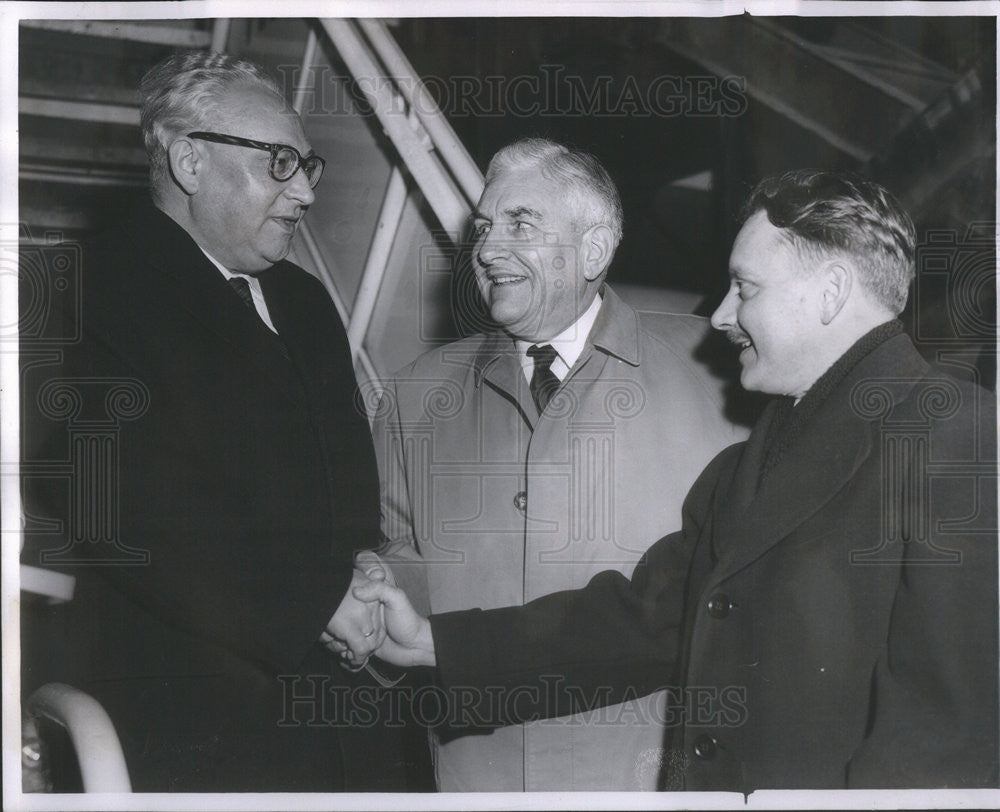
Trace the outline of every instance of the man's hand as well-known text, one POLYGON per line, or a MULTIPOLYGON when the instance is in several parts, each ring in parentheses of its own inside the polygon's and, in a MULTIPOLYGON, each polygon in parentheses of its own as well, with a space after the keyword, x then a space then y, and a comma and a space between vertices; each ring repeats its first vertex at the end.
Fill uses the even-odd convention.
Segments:
POLYGON ((404 667, 416 665, 435 666, 436 662, 433 639, 429 621, 417 613, 402 590, 382 580, 370 580, 366 583, 352 588, 353 595, 361 601, 372 602, 378 601, 384 609, 385 634, 384 639, 375 651, 376 656, 395 665, 404 667))
POLYGON ((351 586, 320 638, 321 642, 332 651, 341 655, 344 660, 360 668, 367 659, 384 640, 385 632, 381 604, 359 601, 352 593, 354 589, 371 581, 394 583, 391 573, 374 552, 364 551, 356 556, 351 586))

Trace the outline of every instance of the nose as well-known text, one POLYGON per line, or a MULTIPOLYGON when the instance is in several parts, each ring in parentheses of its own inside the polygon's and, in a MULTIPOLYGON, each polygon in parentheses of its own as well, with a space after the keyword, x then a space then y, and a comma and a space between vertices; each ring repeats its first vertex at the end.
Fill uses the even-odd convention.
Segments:
POLYGON ((482 265, 489 265, 499 256, 504 253, 502 242, 499 237, 495 233, 497 229, 490 229, 480 237, 476 247, 476 255, 482 265))
POLYGON ((713 313, 710 320, 713 328, 722 331, 726 331, 736 326, 736 293, 735 286, 731 286, 717 308, 713 313))
POLYGON ((315 194, 303 169, 299 167, 289 180, 286 182, 285 195, 297 201, 303 206, 310 206, 315 199, 315 194))

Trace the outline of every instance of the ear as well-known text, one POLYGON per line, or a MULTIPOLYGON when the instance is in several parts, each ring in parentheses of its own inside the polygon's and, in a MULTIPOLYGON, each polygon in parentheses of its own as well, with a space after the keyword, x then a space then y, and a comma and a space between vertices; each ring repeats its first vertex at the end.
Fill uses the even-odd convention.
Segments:
POLYGON ((584 275, 587 280, 592 282, 600 278, 610 263, 616 247, 616 242, 611 228, 603 224, 599 224, 586 229, 581 238, 580 249, 582 253, 584 275))
POLYGON ((819 271, 825 276, 821 294, 820 312, 822 323, 826 325, 830 324, 850 298, 854 280, 855 269, 849 264, 839 260, 831 263, 819 271))
POLYGON ((192 195, 199 190, 200 174, 204 167, 206 158, 199 150, 198 146, 190 139, 182 137, 173 141, 170 145, 167 152, 169 166, 171 174, 175 181, 187 195, 192 195))

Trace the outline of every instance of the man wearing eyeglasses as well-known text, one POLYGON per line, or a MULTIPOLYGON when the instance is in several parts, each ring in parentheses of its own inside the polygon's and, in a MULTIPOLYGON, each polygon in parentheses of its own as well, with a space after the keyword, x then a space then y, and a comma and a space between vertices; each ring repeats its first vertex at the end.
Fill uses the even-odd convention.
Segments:
MULTIPOLYGON (((103 544, 75 543, 61 560, 77 580, 72 602, 42 610, 41 628, 25 621, 25 685, 69 681, 101 701, 117 728, 135 791, 318 791, 407 788, 395 780, 388 738, 378 762, 378 783, 358 771, 365 754, 346 740, 343 691, 350 678, 322 643, 336 638, 359 650, 380 634, 376 613, 350 596, 354 554, 379 542, 379 487, 369 426, 353 400, 356 384, 346 334, 321 282, 285 259, 300 221, 312 203, 324 166, 274 82, 252 63, 217 54, 190 53, 171 56, 143 78, 141 124, 149 159, 153 206, 83 247, 82 341, 68 348, 58 375, 87 399, 91 384, 128 387, 137 404, 127 416, 118 414, 112 444, 117 461, 80 517, 89 522, 96 512, 116 513, 103 544)), ((66 447, 65 422, 41 420, 25 439, 47 432, 66 447)), ((49 536, 47 552, 67 543, 49 536)))

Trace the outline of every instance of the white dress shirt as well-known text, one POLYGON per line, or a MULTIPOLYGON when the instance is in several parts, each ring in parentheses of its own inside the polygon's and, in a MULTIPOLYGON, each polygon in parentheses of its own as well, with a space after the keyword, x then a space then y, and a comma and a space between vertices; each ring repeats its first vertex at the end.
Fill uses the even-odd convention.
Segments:
POLYGON ((582 353, 602 303, 601 296, 597 295, 588 308, 576 321, 556 336, 546 341, 515 341, 523 371, 530 384, 534 368, 534 359, 527 355, 527 350, 532 346, 550 344, 555 350, 557 355, 550 368, 560 382, 564 380, 569 371, 582 353))
POLYGON ((227 281, 235 277, 241 277, 248 282, 254 305, 258 314, 267 327, 277 335, 277 331, 272 322, 258 279, 251 275, 234 273, 230 271, 201 247, 206 257, 217 267, 227 281))

